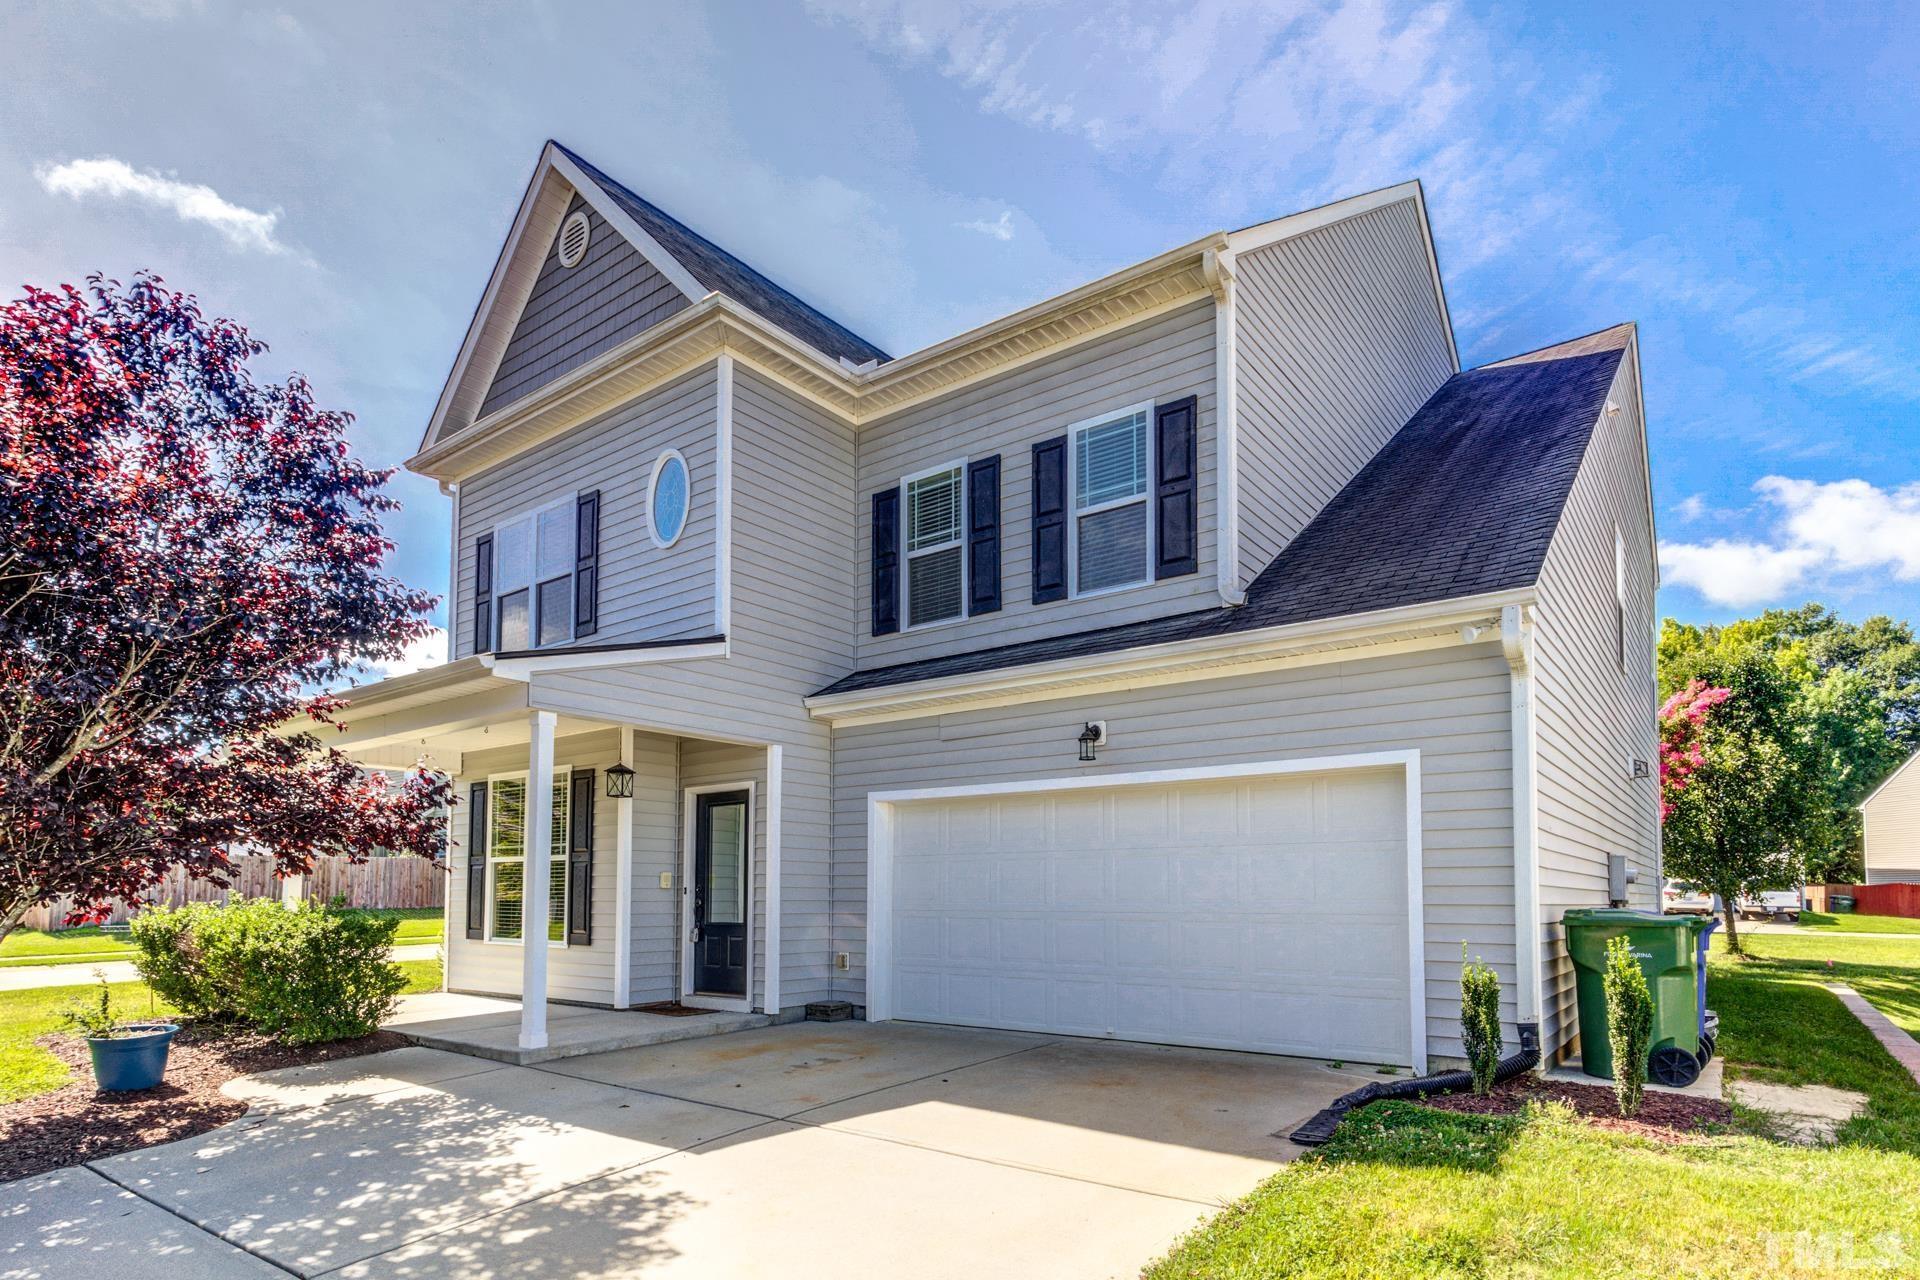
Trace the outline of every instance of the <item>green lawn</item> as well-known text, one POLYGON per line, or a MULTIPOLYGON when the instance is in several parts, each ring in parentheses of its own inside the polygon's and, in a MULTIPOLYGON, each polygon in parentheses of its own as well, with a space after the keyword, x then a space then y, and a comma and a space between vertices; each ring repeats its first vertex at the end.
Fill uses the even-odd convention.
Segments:
POLYGON ((1811 912, 1802 912, 1799 919, 1800 928, 1804 930, 1826 930, 1850 933, 1903 933, 1920 935, 1920 919, 1906 917, 1857 914, 1831 914, 1811 912))
MULTIPOLYGON (((76 975, 76 985, 0 993, 0 1104, 59 1088, 68 1080, 68 1066, 34 1042, 40 1037, 62 1029, 61 1012, 77 998, 91 993, 91 987, 76 975)), ((170 1012, 169 1005, 155 1000, 144 982, 112 983, 115 1005, 131 1018, 170 1012)), ((441 983, 441 966, 436 959, 398 963, 409 979, 408 992, 437 990, 441 983)))
POLYGON ((17 928, 0 943, 0 967, 25 965, 94 963, 131 958, 132 946, 125 933, 109 934, 94 925, 51 932, 17 928))
MULTIPOLYGON (((125 932, 109 934, 92 925, 51 932, 17 929, 0 942, 0 967, 57 964, 91 964, 132 958, 133 948, 125 932)), ((394 945, 437 944, 443 940, 443 911, 440 907, 415 909, 367 909, 368 914, 399 920, 394 945)))
POLYGON ((1294 1163, 1189 1237, 1145 1272, 1153 1280, 1240 1277, 1557 1277, 1905 1274, 1920 1264, 1913 1205, 1920 1204, 1920 1089, 1822 985, 1845 980, 1910 1029, 1920 1020, 1920 941, 1755 935, 1752 960, 1735 960, 1717 950, 1711 963, 1709 1001, 1722 1015, 1721 1050, 1734 1074, 1854 1089, 1869 1095, 1868 1111, 1842 1128, 1836 1147, 1805 1151, 1739 1131, 1679 1147, 1595 1131, 1562 1112, 1544 1110, 1510 1119, 1463 1116, 1402 1103, 1377 1104, 1348 1119, 1328 1146, 1294 1163))

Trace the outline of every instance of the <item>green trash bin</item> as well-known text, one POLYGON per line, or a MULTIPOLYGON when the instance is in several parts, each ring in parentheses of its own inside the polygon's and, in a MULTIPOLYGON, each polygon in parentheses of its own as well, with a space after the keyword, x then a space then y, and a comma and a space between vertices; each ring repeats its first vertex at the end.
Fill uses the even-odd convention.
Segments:
POLYGON ((1616 908, 1579 908, 1563 913, 1567 947, 1575 968, 1583 1072, 1589 1076, 1612 1080, 1613 1073, 1604 988, 1607 942, 1624 934, 1645 974, 1654 1006, 1649 1045, 1648 1077, 1662 1083, 1689 1085, 1711 1056, 1704 1005, 1704 940, 1718 922, 1693 915, 1661 915, 1616 908))

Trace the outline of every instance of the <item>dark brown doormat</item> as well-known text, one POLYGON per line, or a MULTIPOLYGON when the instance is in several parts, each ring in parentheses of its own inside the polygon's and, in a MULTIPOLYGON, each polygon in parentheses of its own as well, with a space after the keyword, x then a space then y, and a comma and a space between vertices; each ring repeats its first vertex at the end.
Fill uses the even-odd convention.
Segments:
POLYGON ((678 1017, 699 1016, 716 1012, 711 1010, 686 1006, 674 1000, 652 1002, 634 1007, 635 1011, 663 1016, 678 1017))

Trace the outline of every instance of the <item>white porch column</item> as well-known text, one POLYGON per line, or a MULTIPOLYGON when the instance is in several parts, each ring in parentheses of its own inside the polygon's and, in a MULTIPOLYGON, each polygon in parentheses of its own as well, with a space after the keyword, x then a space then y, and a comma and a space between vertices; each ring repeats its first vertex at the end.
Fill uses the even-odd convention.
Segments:
MULTIPOLYGON (((613 986, 613 1006, 621 1010, 631 1006, 632 917, 634 892, 633 877, 633 800, 630 796, 618 800, 616 806, 616 909, 614 927, 613 986)), ((634 731, 631 726, 622 726, 620 730, 619 762, 632 769, 634 760, 634 731)))
POLYGON ((770 744, 766 750, 766 778, 767 784, 765 850, 765 922, 763 1012, 776 1016, 781 1008, 781 856, 783 813, 783 747, 770 744))
POLYGON ((546 1014, 549 908, 553 806, 552 802, 556 718, 554 712, 538 710, 530 712, 529 772, 525 809, 525 856, 523 886, 522 938, 523 953, 522 1012, 518 1044, 521 1049, 538 1049, 547 1046, 546 1014))

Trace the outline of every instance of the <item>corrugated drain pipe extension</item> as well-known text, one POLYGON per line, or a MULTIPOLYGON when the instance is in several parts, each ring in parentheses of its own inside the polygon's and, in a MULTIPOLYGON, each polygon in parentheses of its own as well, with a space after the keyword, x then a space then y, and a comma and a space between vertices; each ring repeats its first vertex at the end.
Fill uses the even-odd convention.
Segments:
MULTIPOLYGON (((1348 1112, 1376 1101, 1388 1099, 1414 1099, 1471 1089, 1472 1074, 1465 1070, 1454 1070, 1411 1079, 1374 1082, 1341 1096, 1294 1131, 1289 1137, 1295 1144, 1316 1148, 1329 1141, 1336 1127, 1348 1112)), ((1520 1050, 1499 1061, 1495 1074, 1496 1084, 1530 1071, 1540 1060, 1538 1028, 1536 1023, 1524 1023, 1519 1026, 1520 1050)))

